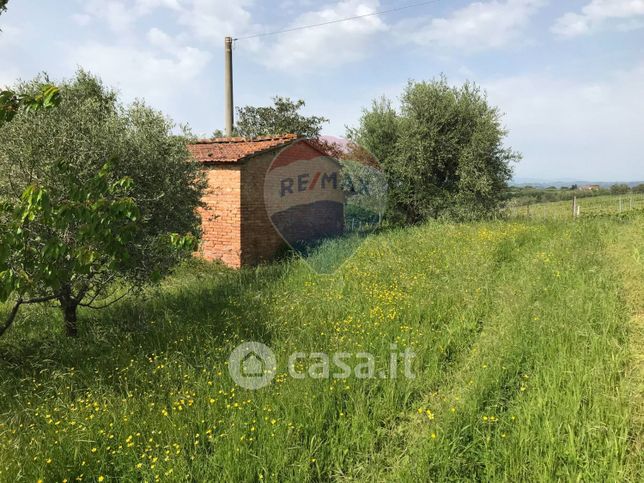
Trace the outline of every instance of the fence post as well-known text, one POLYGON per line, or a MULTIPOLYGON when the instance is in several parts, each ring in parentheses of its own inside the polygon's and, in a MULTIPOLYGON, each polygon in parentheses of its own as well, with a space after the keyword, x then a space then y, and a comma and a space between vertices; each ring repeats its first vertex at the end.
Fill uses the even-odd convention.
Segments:
POLYGON ((576 218, 577 214, 577 200, 576 196, 573 196, 572 205, 572 214, 573 218, 576 218))

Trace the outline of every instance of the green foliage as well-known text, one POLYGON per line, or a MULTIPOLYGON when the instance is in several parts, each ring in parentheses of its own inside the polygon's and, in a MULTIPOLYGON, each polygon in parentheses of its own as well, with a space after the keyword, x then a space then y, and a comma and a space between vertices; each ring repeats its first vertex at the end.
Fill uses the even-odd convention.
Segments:
POLYGON ((19 110, 23 109, 27 112, 32 112, 39 109, 45 109, 55 107, 60 103, 60 93, 59 88, 50 84, 42 84, 37 90, 35 94, 23 93, 17 93, 11 90, 4 90, 0 91, 0 128, 3 124, 12 120, 19 110))
POLYGON ((299 112, 305 105, 305 101, 301 100, 293 101, 289 98, 277 96, 273 98, 274 106, 257 107, 249 106, 237 109, 237 120, 235 131, 237 135, 250 138, 261 136, 285 134, 290 133, 309 138, 315 138, 319 137, 323 124, 329 120, 318 116, 304 116, 299 112))
MULTIPOLYGON (((116 95, 89 74, 80 71, 75 79, 61 85, 55 101, 44 94, 37 107, 47 107, 52 101, 59 105, 54 109, 32 109, 29 105, 14 111, 11 120, 0 127, 0 174, 1 228, 0 271, 2 275, 1 301, 13 298, 17 306, 44 299, 58 301, 66 315, 69 333, 75 332, 76 307, 85 305, 99 307, 113 301, 116 289, 121 293, 137 289, 164 276, 194 249, 201 222, 195 209, 199 205, 205 185, 198 166, 189 162, 185 139, 171 133, 172 124, 159 113, 139 103, 124 109, 117 101, 116 95)), ((16 87, 15 92, 41 92, 41 78, 16 87)))
MULTIPOLYGON (((53 204, 47 189, 34 184, 27 187, 17 202, 5 201, 0 209, 0 217, 3 221, 3 227, 0 233, 0 302, 5 302, 12 294, 21 298, 27 294, 56 294, 68 282, 85 284, 89 275, 98 276, 103 269, 106 273, 125 269, 129 260, 126 248, 136 230, 136 222, 139 215, 138 209, 129 195, 132 190, 132 180, 126 177, 110 183, 109 165, 105 165, 94 178, 81 185, 74 186, 65 199, 53 204)), ((62 176, 72 176, 62 166, 58 173, 62 176)))
POLYGON ((409 83, 402 95, 398 113, 385 98, 375 101, 370 109, 364 111, 359 127, 348 132, 350 138, 370 151, 377 157, 387 173, 390 190, 391 217, 409 223, 417 223, 431 218, 474 219, 488 217, 498 212, 512 172, 511 163, 520 160, 519 154, 502 146, 506 132, 501 124, 501 116, 498 109, 489 105, 485 95, 475 84, 467 83, 459 87, 450 87, 445 78, 428 82, 409 83))
POLYGON ((620 184, 622 183, 618 184, 613 184, 610 188, 611 194, 626 194, 630 191, 630 187, 626 184, 620 184))
POLYGON ((518 206, 537 203, 548 202, 553 202, 571 200, 575 197, 579 199, 592 197, 605 196, 610 194, 609 189, 583 190, 574 190, 566 188, 560 189, 553 187, 549 187, 545 189, 531 187, 530 185, 523 187, 512 187, 507 191, 508 206, 518 206))
POLYGON ((644 194, 644 183, 640 183, 632 188, 632 192, 638 194, 644 194))
POLYGON ((392 105, 391 101, 383 96, 373 101, 370 110, 365 109, 360 120, 360 127, 348 130, 348 137, 370 152, 381 163, 393 163, 396 155, 396 146, 398 141, 400 128, 400 117, 392 105))

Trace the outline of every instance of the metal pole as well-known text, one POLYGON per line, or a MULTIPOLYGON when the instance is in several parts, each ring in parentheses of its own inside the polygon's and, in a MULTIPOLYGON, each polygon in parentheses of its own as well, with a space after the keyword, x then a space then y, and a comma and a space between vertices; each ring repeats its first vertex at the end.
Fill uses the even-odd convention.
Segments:
POLYGON ((233 101, 233 81, 232 58, 232 44, 233 40, 232 37, 225 37, 225 130, 226 136, 231 137, 233 133, 234 114, 233 111, 234 106, 233 101))

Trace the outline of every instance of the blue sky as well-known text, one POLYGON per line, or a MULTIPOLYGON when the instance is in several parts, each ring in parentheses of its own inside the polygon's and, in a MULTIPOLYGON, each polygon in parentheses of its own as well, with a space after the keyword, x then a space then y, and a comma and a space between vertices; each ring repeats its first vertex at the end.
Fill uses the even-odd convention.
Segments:
MULTIPOLYGON (((504 122, 510 133, 506 142, 525 156, 515 168, 515 176, 551 179, 568 178, 611 181, 644 179, 644 0, 438 0, 433 3, 384 15, 279 35, 237 41, 234 49, 235 105, 266 105, 275 94, 307 100, 306 112, 330 118, 324 134, 343 136, 347 125, 355 126, 362 108, 383 93, 395 100, 409 79, 422 80, 445 74, 451 83, 473 80, 487 90, 490 100, 505 113, 504 122)), ((69 78, 80 65, 118 89, 126 101, 141 97, 179 123, 188 123, 196 134, 206 135, 223 126, 223 37, 229 35, 240 37, 414 4, 421 0, 347 0, 326 2, 322 0, 65 0, 9 0, 7 12, 0 17, 0 87, 45 71, 54 79, 69 78)))

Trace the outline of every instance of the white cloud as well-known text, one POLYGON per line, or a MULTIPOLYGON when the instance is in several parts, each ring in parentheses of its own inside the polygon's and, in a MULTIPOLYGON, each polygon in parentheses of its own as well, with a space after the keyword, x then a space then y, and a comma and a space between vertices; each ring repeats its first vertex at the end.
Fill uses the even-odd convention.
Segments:
POLYGON ((147 32, 147 38, 150 44, 155 47, 164 52, 172 54, 178 58, 181 54, 184 48, 180 46, 178 39, 174 38, 158 28, 154 27, 147 32))
POLYGON ((92 0, 85 3, 85 14, 101 22, 105 22, 112 31, 120 33, 128 29, 136 19, 133 9, 127 6, 124 2, 118 1, 110 1, 92 0))
POLYGON ((11 25, 3 25, 0 34, 0 51, 7 50, 11 47, 15 47, 24 41, 24 32, 21 28, 11 25))
POLYGON ((166 0, 134 0, 130 2, 119 0, 88 0, 83 6, 83 13, 72 16, 75 22, 81 24, 105 24, 118 35, 110 38, 100 37, 95 41, 89 41, 79 45, 69 45, 67 52, 67 68, 71 70, 80 66, 99 76, 109 85, 119 89, 127 101, 143 97, 151 104, 171 114, 182 112, 180 105, 192 96, 197 96, 203 82, 202 75, 212 57, 210 52, 197 46, 194 32, 185 31, 176 35, 170 35, 159 27, 153 27, 145 30, 137 22, 144 17, 152 14, 159 10, 170 12, 175 24, 191 13, 198 13, 191 10, 207 3, 211 6, 218 2, 204 2, 200 0, 166 0))
POLYGON ((585 178, 590 172, 592 177, 610 180, 641 179, 643 175, 644 157, 641 151, 641 140, 644 136, 644 126, 641 122, 641 114, 644 110, 644 99, 640 94, 644 79, 644 63, 629 70, 612 73, 603 79, 591 82, 546 75, 510 77, 482 84, 488 91, 491 102, 506 112, 505 123, 510 130, 509 144, 525 154, 524 161, 518 166, 518 175, 524 176, 548 177, 548 173, 556 173, 553 177, 585 178))
POLYGON ((12 86, 16 83, 16 80, 20 78, 20 70, 16 67, 11 67, 7 68, 3 68, 0 72, 0 90, 1 90, 7 87, 12 86))
MULTIPOLYGON (((50 70, 60 76, 70 76, 79 66, 100 77, 106 84, 119 90, 125 103, 140 98, 180 122, 210 123, 213 109, 218 109, 218 101, 211 99, 212 76, 204 74, 210 66, 214 52, 208 40, 213 39, 223 43, 223 36, 250 28, 250 14, 246 9, 255 0, 241 0, 234 2, 227 0, 77 0, 78 5, 67 14, 73 24, 87 27, 82 32, 81 42, 61 41, 59 45, 63 61, 50 70), (212 106, 203 102, 205 97, 212 106)), ((17 76, 18 71, 11 71, 6 75, 17 76)), ((3 70, 0 80, 5 76, 3 70)))
POLYGON ((152 29, 148 35, 153 48, 139 48, 129 45, 118 46, 99 43, 91 43, 85 44, 70 52, 68 57, 71 68, 78 64, 98 75, 109 85, 117 87, 129 99, 145 96, 145 99, 156 107, 163 108, 167 106, 169 99, 175 100, 183 98, 175 93, 192 91, 196 81, 211 58, 209 53, 193 47, 178 45, 175 40, 160 30, 152 29))
POLYGON ((634 17, 644 16, 644 0, 593 0, 583 7, 580 13, 568 12, 558 19, 552 29, 554 33, 564 37, 572 37, 587 34, 600 28, 610 21, 618 21, 616 28, 620 30, 639 28, 643 25, 639 22, 633 22, 634 17))
POLYGON ((163 8, 177 11, 182 8, 178 0, 136 0, 128 2, 123 0, 86 0, 83 4, 83 13, 74 14, 72 17, 75 22, 82 26, 88 25, 93 21, 106 24, 111 30, 117 33, 121 33, 130 29, 134 23, 142 17, 151 13, 155 10, 163 8))
POLYGON ((188 7, 182 8, 179 18, 179 23, 189 28, 190 32, 199 38, 223 43, 223 37, 232 35, 237 36, 248 33, 253 28, 249 8, 254 4, 254 0, 192 0, 188 7))
MULTIPOLYGON (((268 67, 297 73, 314 71, 315 69, 332 67, 359 60, 365 57, 372 48, 377 34, 388 29, 385 23, 377 16, 370 16, 349 21, 281 34, 273 40, 268 38, 267 43, 257 50, 261 63, 268 67)), ((354 16, 369 14, 379 10, 379 0, 343 0, 333 5, 299 15, 285 29, 331 21, 354 16)))
POLYGON ((444 18, 433 18, 427 17, 405 20, 399 23, 396 29, 403 40, 412 42, 424 46, 462 50, 472 52, 499 48, 517 40, 527 25, 532 15, 544 4, 544 0, 512 0, 498 1, 474 2, 444 18))
POLYGON ((90 15, 86 14, 73 14, 72 16, 72 20, 76 23, 81 26, 85 26, 89 24, 91 22, 92 18, 90 15))
MULTIPOLYGON (((11 51, 18 47, 24 42, 25 34, 22 29, 12 25, 3 25, 0 34, 0 54, 11 51)), ((21 72, 17 65, 9 65, 1 59, 2 67, 0 70, 0 89, 14 85, 21 76, 21 72)))
POLYGON ((147 12, 151 11, 155 9, 165 7, 174 10, 178 10, 181 8, 180 4, 180 0, 136 0, 136 7, 142 11, 147 12))

